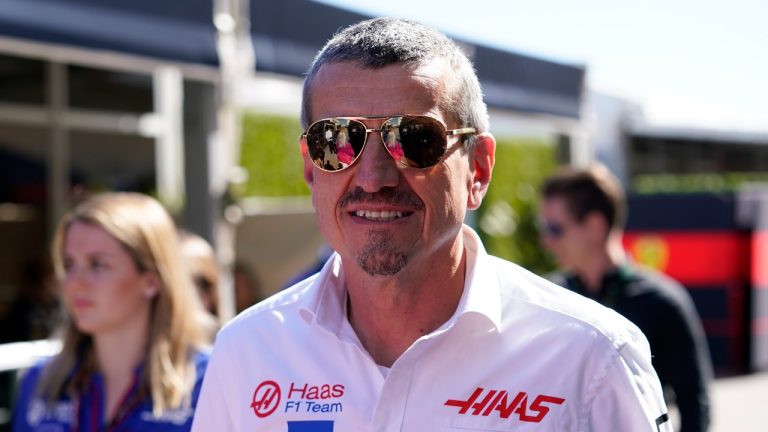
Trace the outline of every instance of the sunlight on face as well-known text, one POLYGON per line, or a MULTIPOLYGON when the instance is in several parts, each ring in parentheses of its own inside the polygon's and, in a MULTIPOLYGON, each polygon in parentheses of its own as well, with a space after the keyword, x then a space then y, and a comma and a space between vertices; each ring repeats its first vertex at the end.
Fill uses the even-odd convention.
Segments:
POLYGON ((62 283, 62 292, 66 306, 78 329, 85 333, 93 335, 122 330, 134 326, 144 325, 148 322, 151 296, 147 295, 148 290, 152 288, 150 280, 146 273, 140 272, 132 256, 120 242, 99 226, 74 221, 67 229, 63 245, 62 255, 65 273, 62 283))
MULTIPOLYGON (((414 263, 430 261, 436 252, 446 253, 456 245, 456 238, 464 220, 472 175, 466 155, 456 150, 448 154, 439 164, 427 169, 405 168, 391 156, 378 133, 368 135, 366 147, 351 168, 338 172, 325 172, 308 163, 305 174, 310 184, 319 227, 334 250, 369 276, 390 276, 400 273, 414 263)), ((441 97, 449 70, 444 62, 436 60, 426 65, 415 67, 404 67, 399 64, 368 70, 350 62, 329 63, 320 69, 312 87, 311 111, 316 118, 340 116, 392 116, 406 114, 429 116, 437 119, 450 129, 460 126, 447 121, 440 108, 441 97)), ((375 128, 381 126, 382 119, 366 120, 366 127, 375 128)), ((418 265, 409 268, 418 269, 424 267, 418 265)))

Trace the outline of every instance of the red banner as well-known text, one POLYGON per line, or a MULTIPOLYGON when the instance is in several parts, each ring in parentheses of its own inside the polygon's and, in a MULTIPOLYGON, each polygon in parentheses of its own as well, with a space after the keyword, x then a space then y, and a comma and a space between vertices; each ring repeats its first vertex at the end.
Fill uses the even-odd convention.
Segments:
POLYGON ((754 231, 752 238, 751 253, 752 272, 751 270, 751 274, 753 289, 768 289, 768 230, 754 231))
MULTIPOLYGON (((706 286, 721 285, 738 280, 748 281, 750 264, 750 237, 747 233, 707 231, 634 231, 625 233, 623 241, 625 248, 635 261, 665 273, 687 286, 702 285, 706 286)), ((765 260, 760 277, 768 281, 768 261, 765 260)), ((768 259, 768 247, 763 252, 768 259)))

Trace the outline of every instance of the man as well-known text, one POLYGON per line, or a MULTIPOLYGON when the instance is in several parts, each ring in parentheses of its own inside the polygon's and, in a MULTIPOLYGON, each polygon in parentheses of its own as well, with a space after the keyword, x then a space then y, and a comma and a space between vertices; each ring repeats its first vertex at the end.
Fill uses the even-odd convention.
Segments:
POLYGON ((467 211, 478 208, 487 190, 494 162, 495 140, 488 131, 487 113, 472 65, 456 45, 440 33, 419 24, 396 19, 374 19, 347 28, 327 43, 311 66, 304 85, 302 118, 307 131, 301 136, 305 177, 311 189, 318 226, 334 252, 320 273, 243 312, 219 333, 194 424, 195 431, 440 431, 444 430, 633 431, 670 431, 659 382, 651 366, 648 344, 635 326, 613 312, 501 260, 487 255, 476 233, 463 224, 467 211), (317 165, 310 156, 329 146, 323 130, 346 127, 356 156, 349 166, 329 170, 317 165), (403 152, 387 151, 386 141, 395 132, 403 152))
POLYGON ((543 245, 551 252, 564 270, 550 277, 554 282, 595 300, 615 310, 638 326, 649 340, 654 366, 663 385, 673 391, 680 414, 681 432, 706 431, 709 423, 708 382, 711 378, 711 362, 701 322, 687 291, 675 281, 658 273, 632 265, 626 258, 621 241, 627 211, 623 189, 618 181, 608 169, 599 164, 583 170, 565 168, 544 182, 540 210, 543 245))

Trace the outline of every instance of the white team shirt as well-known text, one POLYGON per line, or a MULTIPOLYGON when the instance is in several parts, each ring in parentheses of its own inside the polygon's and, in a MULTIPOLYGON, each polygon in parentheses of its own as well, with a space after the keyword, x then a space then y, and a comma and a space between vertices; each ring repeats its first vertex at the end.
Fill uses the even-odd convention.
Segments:
POLYGON ((334 254, 319 274, 241 313, 220 331, 206 374, 193 425, 194 432, 225 431, 338 432, 389 431, 592 431, 597 432, 672 431, 658 379, 651 365, 649 345, 637 327, 613 311, 547 281, 511 263, 486 254, 476 233, 465 225, 463 232, 467 258, 465 289, 455 314, 440 328, 414 342, 388 370, 380 369, 362 346, 347 320, 344 275, 340 257, 334 254))

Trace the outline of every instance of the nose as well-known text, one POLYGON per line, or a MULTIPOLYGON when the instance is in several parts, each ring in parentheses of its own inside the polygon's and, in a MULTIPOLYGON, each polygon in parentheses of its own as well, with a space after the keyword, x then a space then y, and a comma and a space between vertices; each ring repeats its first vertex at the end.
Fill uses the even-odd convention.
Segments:
POLYGON ((375 192, 386 187, 394 187, 398 185, 400 173, 397 163, 386 150, 381 139, 380 134, 372 133, 368 138, 364 149, 357 162, 357 167, 355 175, 355 184, 367 192, 375 192))
POLYGON ((553 247, 553 240, 551 236, 546 234, 547 233, 540 233, 539 238, 539 242, 542 247, 546 250, 547 250, 551 251, 553 247))
POLYGON ((551 251, 554 245, 555 240, 543 227, 539 227, 538 231, 538 236, 539 244, 546 250, 551 251))
POLYGON ((65 291, 70 292, 83 289, 85 286, 85 276, 83 271, 76 266, 72 265, 70 268, 66 269, 64 276, 60 281, 62 289, 65 291))

